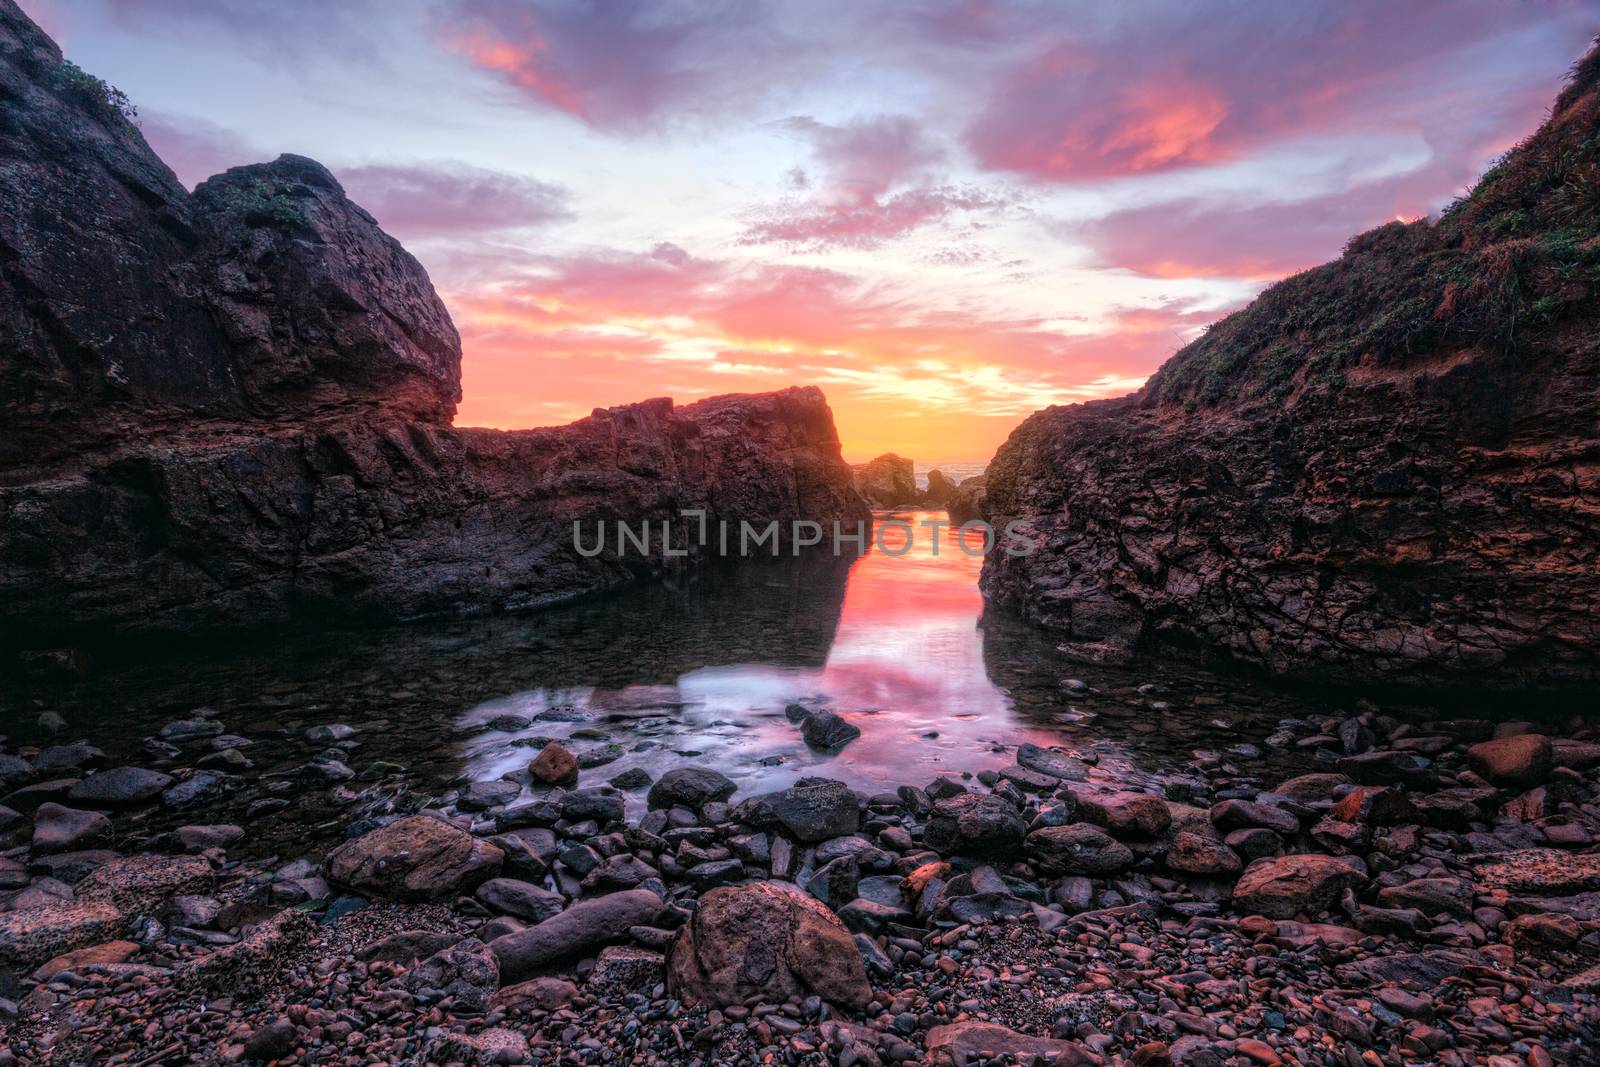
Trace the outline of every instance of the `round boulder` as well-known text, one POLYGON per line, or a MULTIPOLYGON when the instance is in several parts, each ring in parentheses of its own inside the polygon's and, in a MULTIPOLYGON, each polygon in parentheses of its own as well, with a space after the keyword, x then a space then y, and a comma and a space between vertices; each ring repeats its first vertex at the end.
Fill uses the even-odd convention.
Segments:
POLYGON ((727 800, 736 790, 736 783, 714 769, 703 767, 682 767, 665 772, 650 788, 647 798, 649 808, 656 809, 680 806, 697 811, 706 802, 727 800))
POLYGON ((688 1002, 724 1007, 764 1002, 777 1003, 814 994, 831 1003, 859 1010, 872 998, 860 951, 842 923, 822 904, 784 883, 761 882, 714 889, 701 896, 696 911, 675 940, 668 967, 668 991, 688 1002))
POLYGON ((1235 909, 1248 914, 1258 914, 1275 919, 1289 919, 1302 912, 1309 914, 1325 910, 1338 900, 1346 888, 1360 888, 1368 880, 1356 861, 1315 854, 1298 854, 1257 860, 1248 867, 1234 887, 1233 902, 1235 909))
POLYGON ((1045 873, 1056 875, 1098 875, 1114 873, 1132 864, 1135 859, 1131 849, 1117 841, 1099 827, 1084 823, 1063 826, 1043 827, 1027 835, 1026 844, 1029 855, 1045 873))

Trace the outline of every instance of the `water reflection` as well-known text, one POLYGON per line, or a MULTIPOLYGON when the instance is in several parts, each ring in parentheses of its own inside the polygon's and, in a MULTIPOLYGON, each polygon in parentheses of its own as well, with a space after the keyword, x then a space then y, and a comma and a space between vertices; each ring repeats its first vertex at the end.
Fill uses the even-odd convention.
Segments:
MULTIPOLYGON (((1210 706, 1190 681, 1160 669, 1144 675, 1104 674, 1090 691, 1068 687, 1068 665, 1043 634, 1001 618, 981 622, 983 604, 976 585, 982 556, 976 533, 969 533, 964 551, 959 531, 921 526, 945 518, 937 512, 902 514, 912 533, 887 525, 882 542, 851 564, 831 642, 818 661, 776 656, 724 656, 665 681, 658 670, 641 675, 635 642, 668 643, 698 638, 682 632, 676 619, 615 619, 608 628, 621 635, 614 647, 624 684, 544 685, 495 697, 465 711, 459 724, 473 733, 464 753, 471 778, 495 778, 525 767, 531 749, 557 738, 584 759, 606 759, 603 778, 637 767, 654 774, 690 759, 719 767, 747 790, 779 788, 806 774, 826 774, 871 792, 926 781, 938 774, 995 769, 1012 763, 1017 744, 1062 744, 1097 761, 1096 776, 1137 781, 1189 759, 1196 747, 1236 743, 1249 732, 1262 737, 1277 718, 1295 712, 1278 693, 1263 701, 1234 701, 1226 712, 1195 720, 1193 710, 1210 706), (839 753, 809 748, 784 711, 792 703, 832 709, 863 731, 839 753)), ((720 588, 710 593, 726 619, 751 621, 767 605, 748 581, 742 592, 720 588)), ((595 673, 595 666, 572 664, 574 674, 595 673)), ((618 599, 611 610, 624 610, 630 601, 618 599)))
MULTIPOLYGON (((335 634, 310 633, 175 654, 98 661, 87 675, 64 680, 17 679, 0 694, 4 730, 27 742, 40 711, 57 710, 70 725, 61 738, 85 736, 120 761, 149 762, 141 746, 165 721, 212 708, 228 731, 249 737, 253 775, 292 774, 326 747, 305 735, 312 726, 342 721, 358 730, 345 760, 362 777, 344 789, 408 788, 437 795, 462 782, 521 771, 538 745, 561 738, 590 765, 584 781, 597 784, 635 766, 654 775, 689 760, 712 764, 740 781, 741 791, 778 788, 806 774, 826 773, 869 791, 1011 764, 1018 743, 1062 744, 1097 761, 1096 776, 1133 781, 1186 762, 1197 748, 1219 750, 1267 735, 1281 716, 1302 717, 1316 709, 1261 685, 1155 663, 1089 674, 1062 659, 1046 636, 1005 618, 984 618, 976 582, 982 561, 961 551, 954 531, 920 529, 905 553, 894 530, 858 560, 822 554, 711 567, 672 586, 644 586, 539 614, 335 634), (783 711, 793 701, 834 710, 861 728, 861 737, 836 754, 810 750, 783 711)), ((321 796, 329 789, 295 778, 294 805, 275 820, 274 832, 337 835, 341 825, 321 796)), ((944 516, 908 514, 912 522, 944 516)))

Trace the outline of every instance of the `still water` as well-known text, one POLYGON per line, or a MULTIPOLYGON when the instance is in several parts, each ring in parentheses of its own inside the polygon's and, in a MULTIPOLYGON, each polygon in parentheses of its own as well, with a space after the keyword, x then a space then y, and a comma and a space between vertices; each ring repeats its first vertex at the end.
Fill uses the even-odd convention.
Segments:
MULTIPOLYGON (((323 794, 357 791, 374 806, 405 794, 444 797, 461 783, 518 774, 546 740, 561 739, 587 764, 582 784, 598 785, 633 767, 655 775, 686 762, 713 765, 739 782, 741 796, 821 773, 870 792, 1009 765, 1020 742, 1059 746, 1091 761, 1099 779, 1147 784, 1205 752, 1233 760, 1242 774, 1270 777, 1301 768, 1295 757, 1237 747, 1272 733, 1280 719, 1323 715, 1337 708, 1238 678, 1159 662, 1115 669, 1071 663, 1046 636, 1005 617, 985 616, 977 585, 981 560, 962 551, 954 531, 917 527, 908 549, 894 530, 858 559, 818 555, 710 567, 674 585, 640 587, 531 616, 445 622, 352 633, 312 634, 119 661, 101 657, 79 677, 15 679, 0 697, 0 720, 14 740, 40 742, 33 724, 42 710, 59 712, 69 726, 52 741, 84 737, 121 762, 151 764, 143 743, 166 722, 202 711, 248 741, 249 779, 272 782, 295 803, 274 819, 273 834, 335 834, 349 814, 323 794), (790 703, 831 709, 860 728, 862 736, 836 752, 813 751, 784 712, 790 703), (359 777, 331 787, 300 771, 310 760, 340 757, 359 777), (347 747, 331 752, 306 731, 338 722, 356 729, 347 747)), ((945 518, 936 512, 903 515, 912 523, 945 518)), ((261 796, 253 786, 236 803, 261 796)))

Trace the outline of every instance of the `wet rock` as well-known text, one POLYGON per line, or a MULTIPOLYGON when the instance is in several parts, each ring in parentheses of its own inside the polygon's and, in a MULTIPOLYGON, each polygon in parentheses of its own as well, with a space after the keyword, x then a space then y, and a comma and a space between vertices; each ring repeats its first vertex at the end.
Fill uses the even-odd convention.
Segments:
POLYGON ((81 968, 93 965, 112 965, 124 963, 140 951, 141 946, 135 942, 119 940, 70 951, 43 964, 31 976, 37 981, 45 981, 65 971, 77 972, 81 968))
POLYGON ((1206 875, 1215 875, 1237 873, 1244 867, 1240 857, 1224 844, 1213 839, 1187 832, 1180 832, 1174 836, 1166 854, 1166 863, 1169 868, 1182 872, 1206 875))
POLYGON ((212 771, 200 770, 165 790, 161 797, 163 805, 177 810, 215 802, 226 795, 243 787, 243 782, 238 776, 212 771))
POLYGON ((651 787, 647 796, 647 804, 652 809, 669 809, 675 805, 697 810, 707 802, 728 800, 738 788, 733 781, 714 769, 702 767, 682 767, 665 772, 651 787))
POLYGON ((1299 819, 1292 813, 1270 805, 1235 799, 1229 799, 1212 806, 1209 811, 1209 819, 1221 831, 1225 833, 1240 829, 1257 828, 1269 829, 1281 835, 1292 836, 1299 832, 1299 819))
POLYGON ((214 737, 222 734, 224 729, 223 724, 217 721, 208 719, 175 720, 164 725, 159 732, 161 739, 177 744, 214 737))
POLYGON ((1527 849, 1508 851, 1493 855, 1472 858, 1475 880, 1485 889, 1505 889, 1512 892, 1551 896, 1600 890, 1600 854, 1575 855, 1551 849, 1527 849))
POLYGON ((471 890, 498 872, 503 856, 501 850, 433 817, 417 815, 403 818, 337 847, 328 857, 328 874, 332 881, 369 896, 406 901, 436 900, 471 890))
POLYGON ((1467 752, 1467 761, 1473 770, 1495 785, 1516 788, 1527 788, 1540 784, 1548 778, 1553 766, 1553 748, 1550 740, 1546 735, 1528 733, 1481 742, 1470 747, 1467 752))
POLYGON ((459 1011, 481 1012, 487 1009, 492 995, 498 990, 500 983, 500 966, 495 954, 477 938, 466 938, 434 954, 403 973, 389 984, 407 991, 451 998, 459 1011))
POLYGON ((263 1063, 288 1059, 295 1051, 299 1043, 298 1030, 288 1018, 279 1018, 254 1031, 244 1042, 243 1053, 245 1058, 263 1063))
POLYGON ((39 774, 49 775, 67 772, 79 773, 85 770, 103 766, 106 760, 105 752, 88 744, 76 743, 46 747, 32 758, 33 770, 39 774))
POLYGON ((0 966, 20 970, 34 967, 75 948, 101 943, 118 937, 126 928, 126 919, 118 909, 104 902, 57 901, 0 913, 0 966))
POLYGON ((594 820, 603 826, 623 819, 625 811, 625 800, 621 794, 606 787, 575 790, 566 794, 561 800, 561 811, 564 818, 573 821, 594 820))
POLYGON ((1574 944, 1584 934, 1584 929, 1574 917, 1562 914, 1528 914, 1519 916, 1508 923, 1504 932, 1504 940, 1520 952, 1526 953, 1552 949, 1564 949, 1574 944))
POLYGON ((1363 825, 1384 826, 1418 821, 1418 813, 1407 794, 1391 787, 1379 786, 1361 786, 1353 789, 1337 802, 1329 812, 1330 818, 1363 825))
POLYGON ((1248 914, 1258 914, 1277 919, 1289 919, 1300 913, 1310 914, 1330 908, 1347 888, 1358 889, 1367 882, 1366 875, 1355 862, 1316 854, 1297 854, 1288 856, 1257 860, 1248 867, 1235 886, 1232 899, 1235 909, 1248 914))
POLYGON ((801 724, 801 736, 810 747, 826 751, 835 751, 861 736, 861 729, 829 710, 817 710, 809 714, 801 724))
POLYGON ((644 789, 652 785, 653 780, 650 774, 641 768, 631 768, 612 777, 608 781, 611 786, 617 789, 625 791, 636 791, 644 789))
POLYGON ((136 855, 112 858, 84 875, 75 886, 76 897, 81 901, 111 904, 125 914, 155 914, 165 909, 177 895, 208 892, 214 884, 215 874, 210 863, 201 858, 188 856, 136 855))
POLYGON ((1082 1045, 1069 1041, 1022 1034, 994 1023, 967 1021, 936 1026, 928 1031, 925 1042, 929 1063, 946 1067, 958 1067, 1004 1055, 1018 1062, 1047 1062, 1060 1067, 1076 1067, 1098 1062, 1082 1045))
POLYGON ((1473 888, 1471 884, 1459 878, 1421 878, 1381 889, 1378 894, 1378 905, 1392 909, 1415 909, 1430 917, 1446 913, 1469 917, 1473 906, 1473 888))
POLYGON ((353 957, 364 962, 389 962, 408 966, 420 960, 426 959, 460 941, 461 935, 447 932, 423 930, 405 930, 365 945, 356 950, 353 957))
POLYGON ((210 824, 180 826, 175 832, 175 836, 186 851, 193 852, 202 852, 213 848, 225 850, 241 842, 245 836, 245 830, 240 826, 229 824, 210 824))
POLYGON ((154 801, 173 781, 172 776, 141 768, 124 766, 92 773, 68 792, 68 799, 91 808, 115 808, 134 807, 154 801))
POLYGON ((591 996, 616 997, 631 993, 647 993, 665 977, 665 956, 661 953, 626 945, 613 945, 602 949, 585 984, 585 992, 591 996))
POLYGON ((35 814, 32 835, 32 847, 35 852, 42 853, 66 852, 83 849, 99 843, 109 837, 112 827, 111 820, 101 813, 68 808, 52 802, 40 804, 35 814))
POLYGON ((520 792, 520 787, 514 782, 496 780, 470 783, 459 795, 458 806, 465 811, 482 811, 490 808, 504 805, 514 801, 520 792))
POLYGON ((492 1007, 513 1011, 524 1011, 553 1012, 568 1007, 577 996, 578 990, 570 981, 552 977, 540 977, 503 987, 491 1000, 492 1007))
POLYGON ((568 749, 556 742, 549 742, 528 765, 528 771, 536 781, 549 785, 568 785, 575 784, 579 777, 578 761, 568 749))
POLYGON ((1467 950, 1440 948, 1414 953, 1390 953, 1336 965, 1335 972, 1342 982, 1352 985, 1380 986, 1390 984, 1413 990, 1436 990, 1445 979, 1458 976, 1469 968, 1492 966, 1492 962, 1484 953, 1467 950))
POLYGON ((859 1009, 872 997, 862 958, 848 930, 825 907, 785 883, 766 882, 716 889, 705 894, 675 943, 669 961, 668 990, 687 1001, 723 1008, 762 1001, 780 1003, 790 997, 819 996, 825 1001, 859 1009))
POLYGON ((1418 788, 1425 788, 1434 783, 1434 776, 1429 770, 1429 760, 1411 752, 1384 750, 1341 758, 1336 765, 1338 770, 1357 783, 1365 785, 1390 785, 1399 783, 1418 788))
POLYGON ((1026 851, 1046 874, 1102 875, 1116 872, 1132 864, 1134 857, 1132 851, 1097 826, 1081 823, 1064 826, 1040 828, 1027 835, 1026 851))
POLYGON ((577 902, 566 910, 527 929, 497 938, 488 945, 496 956, 505 979, 512 982, 521 981, 547 965, 578 954, 595 950, 605 943, 625 937, 632 926, 652 925, 662 906, 662 899, 647 889, 633 889, 577 902))
POLYGON ((935 801, 924 832, 926 846, 942 853, 975 856, 1002 856, 1015 853, 1027 832, 1027 823, 1014 805, 998 795, 962 793, 935 801))
POLYGON ((1085 790, 1074 792, 1073 797, 1079 813, 1087 820, 1110 831, 1114 835, 1149 839, 1159 837, 1172 824, 1171 810, 1163 798, 1147 794, 1124 791, 1108 793, 1096 793, 1085 790))
POLYGON ((565 908, 565 900, 561 895, 530 883, 510 878, 491 878, 478 887, 475 894, 476 898, 495 911, 512 915, 537 923, 554 916, 565 908))
POLYGON ((1274 854, 1283 848, 1283 840, 1276 832, 1262 828, 1247 828, 1228 833, 1224 839, 1224 844, 1241 856, 1246 862, 1274 854))
POLYGON ((708 861, 689 867, 685 875, 690 884, 701 891, 719 886, 732 885, 744 880, 745 874, 743 863, 735 858, 726 860, 708 861))
POLYGON ((582 887, 587 893, 599 889, 611 890, 630 889, 652 879, 659 878, 660 872, 634 855, 627 853, 621 853, 606 858, 583 878, 582 887))
POLYGON ((739 806, 739 818, 758 827, 780 826, 798 841, 812 843, 854 833, 859 825, 859 805, 856 795, 841 781, 817 778, 802 778, 791 788, 753 798, 739 806))

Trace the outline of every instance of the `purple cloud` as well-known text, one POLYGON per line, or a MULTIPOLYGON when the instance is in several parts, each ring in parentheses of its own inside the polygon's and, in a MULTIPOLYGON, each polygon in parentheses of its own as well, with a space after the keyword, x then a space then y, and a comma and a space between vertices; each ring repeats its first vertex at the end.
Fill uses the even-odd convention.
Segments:
POLYGON ((572 218, 569 192, 564 187, 512 174, 447 162, 406 166, 376 165, 337 168, 336 173, 351 198, 370 212, 389 233, 411 238, 469 234, 534 227, 572 218))

